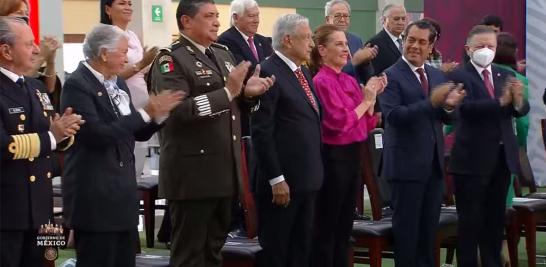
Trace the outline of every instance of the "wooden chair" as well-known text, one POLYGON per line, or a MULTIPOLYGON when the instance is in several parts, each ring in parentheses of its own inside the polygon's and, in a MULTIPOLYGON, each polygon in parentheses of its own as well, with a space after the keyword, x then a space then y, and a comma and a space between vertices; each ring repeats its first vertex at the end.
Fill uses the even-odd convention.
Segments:
MULTIPOLYGON (((537 192, 537 188, 528 158, 525 153, 521 152, 520 155, 520 160, 522 172, 521 176, 517 177, 515 184, 516 198, 513 205, 517 212, 518 221, 521 225, 521 229, 526 240, 526 248, 528 260, 528 267, 536 267, 536 231, 546 231, 546 193, 537 192), (529 187, 529 194, 523 196, 521 188, 525 186, 529 187)), ((541 119, 542 133, 543 139, 546 140, 546 119, 541 119)))
POLYGON ((148 175, 137 178, 137 187, 140 199, 143 201, 143 205, 141 205, 141 212, 144 216, 144 222, 146 241, 146 246, 149 248, 153 248, 155 239, 154 235, 155 233, 155 210, 159 208, 160 209, 165 209, 167 205, 156 205, 155 201, 160 198, 158 196, 158 175, 148 175))
MULTIPOLYGON (((382 152, 382 144, 376 144, 375 141, 381 139, 374 136, 383 134, 383 129, 374 129, 368 136, 367 144, 363 149, 363 178, 369 194, 373 221, 355 222, 353 229, 353 236, 357 253, 355 253, 355 262, 360 263, 369 263, 371 267, 380 267, 383 255, 388 256, 392 256, 391 250, 392 242, 392 224, 390 220, 392 213, 388 205, 386 200, 390 198, 390 186, 387 181, 381 178, 379 174, 382 152), (368 249, 368 253, 358 253, 358 247, 363 247, 368 249)), ((442 212, 440 216, 437 245, 435 251, 437 266, 440 266, 440 240, 456 234, 456 214, 452 211, 442 212)))
MULTIPOLYGON (((241 200, 245 213, 245 220, 248 237, 244 238, 239 237, 235 238, 228 238, 221 252, 223 257, 223 267, 256 267, 261 249, 257 239, 255 239, 257 231, 257 218, 255 202, 250 191, 250 180, 248 170, 247 158, 251 151, 251 142, 249 138, 242 138, 243 152, 241 157, 242 161, 242 185, 241 200)), ((142 255, 138 255, 136 259, 136 267, 169 267, 169 256, 142 255)), ((149 203, 152 205, 153 201, 149 203)))

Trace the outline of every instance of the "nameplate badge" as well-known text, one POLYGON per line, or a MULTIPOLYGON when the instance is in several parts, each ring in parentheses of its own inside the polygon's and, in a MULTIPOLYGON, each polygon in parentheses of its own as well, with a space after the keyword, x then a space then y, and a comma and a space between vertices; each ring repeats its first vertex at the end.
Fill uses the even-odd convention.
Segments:
POLYGON ((25 112, 23 107, 17 107, 13 108, 9 108, 8 110, 9 114, 16 114, 23 113, 25 112))

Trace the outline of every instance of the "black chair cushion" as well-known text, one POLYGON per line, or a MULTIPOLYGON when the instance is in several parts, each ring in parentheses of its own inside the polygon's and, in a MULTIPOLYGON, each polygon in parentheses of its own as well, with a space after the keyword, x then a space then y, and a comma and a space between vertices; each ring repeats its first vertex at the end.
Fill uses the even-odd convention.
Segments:
POLYGON ((376 221, 360 220, 355 220, 353 224, 352 235, 357 238, 365 236, 386 237, 390 237, 392 234, 392 225, 391 221, 387 219, 387 220, 376 221))
POLYGON ((233 238, 228 238, 221 252, 223 257, 225 261, 234 260, 251 260, 256 259, 257 255, 262 249, 259 244, 258 240, 254 239, 250 239, 238 237, 233 238))
POLYGON ((169 267, 169 256, 148 255, 138 255, 137 254, 135 262, 136 261, 135 267, 169 267))
MULTIPOLYGON (((259 251, 261 251, 261 248, 257 240, 252 240, 244 238, 228 238, 221 252, 222 252, 223 260, 227 262, 235 260, 255 260, 259 251)), ((136 267, 169 267, 169 256, 147 255, 136 255, 136 267)))
POLYGON ((158 187, 158 176, 152 175, 148 175, 150 176, 142 176, 141 178, 137 179, 137 186, 138 190, 150 190, 158 187))
POLYGON ((546 192, 534 192, 536 193, 532 193, 525 195, 525 198, 540 199, 546 199, 546 192))
POLYGON ((523 210, 533 212, 546 210, 546 200, 540 199, 520 198, 514 198, 513 205, 513 207, 517 210, 523 210))

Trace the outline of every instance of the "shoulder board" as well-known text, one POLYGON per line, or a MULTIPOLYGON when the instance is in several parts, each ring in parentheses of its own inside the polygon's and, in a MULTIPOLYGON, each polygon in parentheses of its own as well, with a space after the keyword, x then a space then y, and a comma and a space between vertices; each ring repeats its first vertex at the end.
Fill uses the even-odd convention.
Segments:
POLYGON ((159 51, 162 52, 169 52, 170 54, 171 50, 172 52, 171 47, 163 47, 162 49, 161 47, 159 51))
POLYGON ((212 43, 211 46, 217 48, 222 49, 228 51, 229 51, 229 48, 227 46, 217 43, 212 43))
POLYGON ((181 47, 182 45, 180 41, 178 40, 174 42, 170 45, 169 49, 170 47, 171 51, 173 51, 181 47))

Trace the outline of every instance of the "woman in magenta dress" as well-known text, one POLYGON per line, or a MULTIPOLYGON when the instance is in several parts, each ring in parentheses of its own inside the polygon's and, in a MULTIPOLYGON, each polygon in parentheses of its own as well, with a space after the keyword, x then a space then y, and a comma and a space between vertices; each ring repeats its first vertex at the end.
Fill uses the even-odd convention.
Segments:
POLYGON ((334 25, 322 25, 316 29, 314 37, 315 47, 312 52, 311 65, 316 74, 313 79, 317 94, 322 107, 322 134, 324 155, 325 177, 324 183, 318 196, 318 203, 313 252, 313 266, 335 267, 340 266, 348 266, 348 257, 349 239, 352 228, 357 191, 359 187, 359 174, 361 158, 361 148, 363 143, 367 138, 368 132, 374 128, 377 122, 373 115, 376 95, 382 91, 386 85, 386 77, 372 77, 365 86, 360 86, 354 78, 341 70, 346 63, 350 54, 345 33, 334 25))

